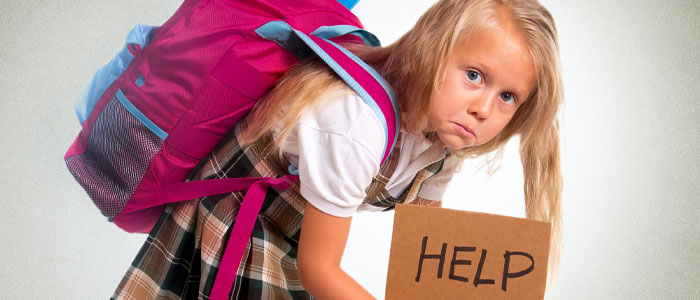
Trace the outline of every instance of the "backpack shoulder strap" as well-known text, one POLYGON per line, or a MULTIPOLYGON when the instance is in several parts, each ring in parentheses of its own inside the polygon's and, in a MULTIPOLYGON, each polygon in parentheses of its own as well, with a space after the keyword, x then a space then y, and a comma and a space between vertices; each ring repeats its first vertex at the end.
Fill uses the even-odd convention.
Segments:
POLYGON ((314 55, 319 57, 356 92, 359 97, 373 110, 384 127, 386 136, 385 149, 381 161, 382 165, 391 152, 398 136, 399 122, 399 112, 396 96, 384 78, 379 75, 375 70, 353 54, 329 39, 346 34, 354 34, 360 37, 364 43, 370 46, 379 46, 379 42, 374 35, 362 29, 348 25, 323 26, 308 35, 293 28, 283 21, 271 21, 254 30, 263 38, 274 41, 301 59, 314 55))
MULTIPOLYGON (((308 35, 293 29, 283 21, 273 21, 262 26, 255 31, 264 38, 275 41, 298 57, 317 55, 346 82, 375 113, 384 126, 387 143, 381 160, 382 165, 389 155, 398 136, 399 120, 399 111, 395 95, 386 82, 377 72, 350 52, 328 39, 348 33, 359 34, 365 43, 378 47, 378 42, 372 34, 355 27, 343 25, 337 26, 323 27, 308 35)), ((214 190, 221 192, 234 189, 238 190, 248 188, 247 192, 231 230, 231 235, 228 240, 210 296, 212 300, 227 299, 230 292, 245 249, 265 197, 266 187, 274 187, 278 189, 285 189, 294 181, 298 180, 298 176, 287 175, 279 178, 231 178, 181 183, 180 189, 173 185, 160 191, 174 192, 178 194, 164 197, 168 202, 177 201, 186 194, 185 199, 195 198, 201 192, 206 190, 209 195, 214 190)))

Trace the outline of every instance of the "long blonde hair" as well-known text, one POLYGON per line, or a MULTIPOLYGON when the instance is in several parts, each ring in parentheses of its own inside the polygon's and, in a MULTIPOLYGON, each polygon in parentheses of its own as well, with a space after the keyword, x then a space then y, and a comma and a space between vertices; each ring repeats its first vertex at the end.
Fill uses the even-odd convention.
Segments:
MULTIPOLYGON (((520 134, 520 151, 524 175, 524 190, 527 218, 552 222, 552 227, 549 266, 550 284, 556 278, 562 247, 562 212, 561 208, 562 178, 560 165, 558 111, 563 102, 563 93, 556 26, 551 14, 535 0, 442 0, 433 5, 417 22, 413 28, 391 46, 373 48, 355 45, 345 46, 377 70, 393 88, 398 98, 402 127, 407 131, 417 133, 425 132, 428 127, 429 104, 444 77, 446 61, 458 43, 467 39, 476 31, 488 24, 501 24, 500 16, 505 12, 510 22, 523 36, 536 69, 537 83, 528 99, 518 110, 503 130, 486 144, 453 151, 456 155, 465 158, 501 151, 509 139, 516 134, 520 134)), ((278 146, 294 127, 295 122, 306 107, 314 104, 325 93, 343 86, 342 81, 319 60, 310 60, 290 70, 253 110, 246 134, 251 142, 273 132, 273 128, 282 126, 274 138, 278 146)))

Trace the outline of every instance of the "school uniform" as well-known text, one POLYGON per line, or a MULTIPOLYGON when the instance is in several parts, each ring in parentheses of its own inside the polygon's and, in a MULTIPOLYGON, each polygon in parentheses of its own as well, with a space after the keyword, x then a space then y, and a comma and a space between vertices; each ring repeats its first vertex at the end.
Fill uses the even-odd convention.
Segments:
MULTIPOLYGON (((298 169, 301 180, 285 191, 269 189, 238 271, 231 293, 231 299, 313 299, 302 286, 298 276, 296 262, 298 243, 304 210, 307 202, 330 215, 347 217, 358 211, 380 211, 392 209, 396 203, 421 203, 425 200, 439 201, 458 164, 457 158, 447 152, 437 135, 419 136, 401 131, 391 154, 379 168, 385 140, 378 118, 350 89, 328 93, 327 98, 301 115, 299 123, 281 146, 286 156, 280 158, 269 136, 249 146, 240 138, 247 124, 245 120, 238 124, 194 171, 191 180, 243 177, 280 177, 298 169), (345 149, 341 156, 338 149, 345 149)), ((233 223, 246 191, 242 191, 172 204, 164 211, 111 299, 208 299, 233 223)))

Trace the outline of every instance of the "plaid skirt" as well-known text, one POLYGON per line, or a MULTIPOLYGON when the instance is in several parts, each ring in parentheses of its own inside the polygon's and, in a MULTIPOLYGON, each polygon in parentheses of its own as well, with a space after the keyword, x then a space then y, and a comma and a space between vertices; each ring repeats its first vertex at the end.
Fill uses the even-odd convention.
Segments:
MULTIPOLYGON (((111 299, 208 299, 215 279, 230 232, 245 192, 241 191, 182 202, 169 205, 155 225, 111 299)), ((299 279, 296 262, 301 223, 306 202, 300 194, 298 182, 283 192, 270 187, 242 259, 229 299, 313 299, 303 288, 299 279)), ((285 159, 279 158, 269 139, 244 147, 240 146, 245 142, 237 140, 246 123, 242 121, 213 151, 208 158, 202 161, 191 178, 195 180, 218 178, 253 177, 278 177, 286 174, 288 163, 285 159)), ((363 205, 371 205, 391 209, 396 203, 421 202, 416 196, 421 182, 439 171, 442 166, 442 160, 419 172, 410 188, 400 198, 391 197, 384 187, 397 163, 400 150, 395 148, 368 189, 368 197, 363 205)))

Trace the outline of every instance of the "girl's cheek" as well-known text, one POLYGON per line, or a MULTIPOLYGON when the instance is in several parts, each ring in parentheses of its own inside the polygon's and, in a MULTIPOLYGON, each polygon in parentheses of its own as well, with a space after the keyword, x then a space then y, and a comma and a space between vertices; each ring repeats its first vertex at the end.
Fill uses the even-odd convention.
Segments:
POLYGON ((507 116, 508 119, 512 118, 512 117, 517 109, 518 108, 517 104, 513 103, 506 103, 499 99, 498 106, 499 112, 507 116))

